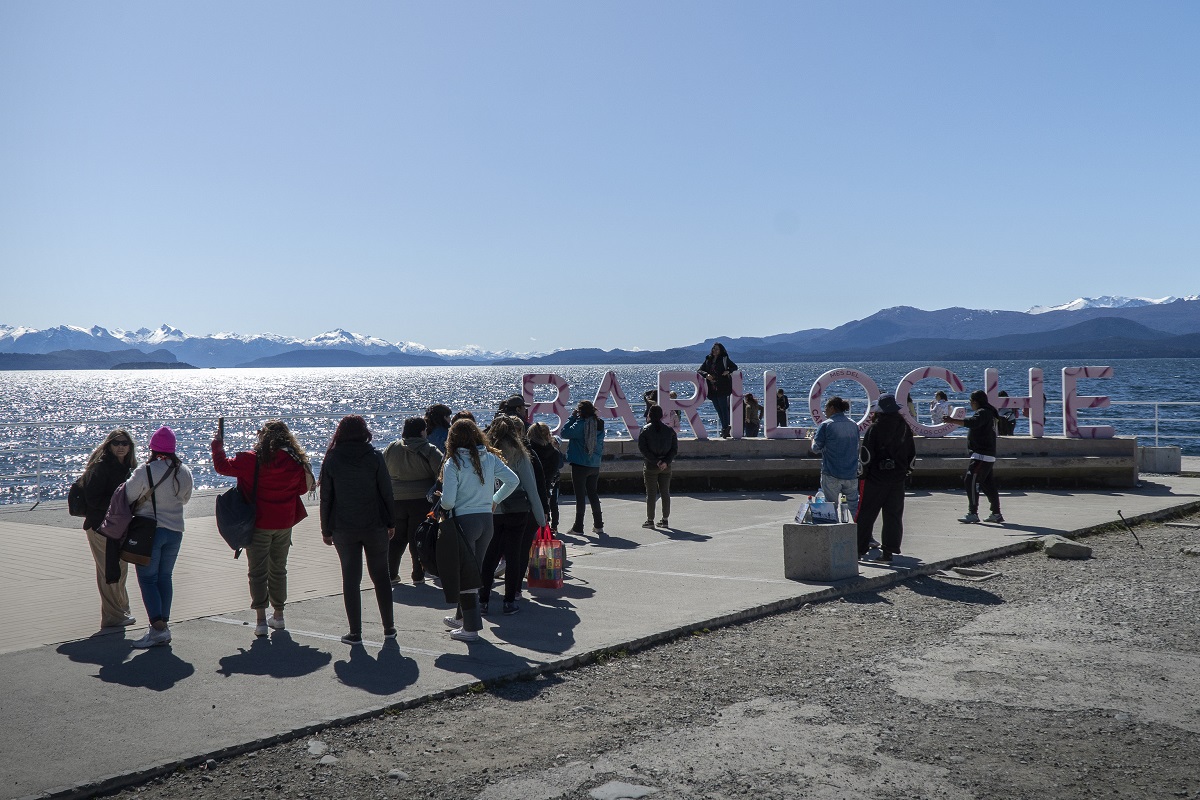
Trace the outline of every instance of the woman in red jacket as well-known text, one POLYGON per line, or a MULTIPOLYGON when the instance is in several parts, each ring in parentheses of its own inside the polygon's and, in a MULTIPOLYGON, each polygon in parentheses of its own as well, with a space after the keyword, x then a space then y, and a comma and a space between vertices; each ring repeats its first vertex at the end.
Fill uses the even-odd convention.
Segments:
POLYGON ((219 419, 217 436, 211 444, 214 469, 220 474, 237 478, 239 491, 248 499, 253 497, 255 508, 255 529, 252 540, 246 550, 252 607, 257 613, 256 636, 266 636, 270 629, 282 630, 285 626, 283 613, 287 595, 286 564, 291 542, 292 527, 308 515, 301 499, 315 484, 308 455, 284 422, 277 420, 267 421, 258 432, 255 450, 237 453, 233 459, 227 458, 224 449, 223 419, 219 419), (268 603, 275 611, 268 621, 266 614, 268 603))

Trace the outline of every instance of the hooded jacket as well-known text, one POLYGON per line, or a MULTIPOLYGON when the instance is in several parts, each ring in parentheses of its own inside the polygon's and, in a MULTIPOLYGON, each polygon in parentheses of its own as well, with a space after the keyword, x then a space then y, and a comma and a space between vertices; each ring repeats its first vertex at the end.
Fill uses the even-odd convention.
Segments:
POLYGON ((423 437, 417 436, 394 441, 384 450, 383 455, 391 480, 393 496, 395 500, 409 500, 424 499, 436 481, 443 458, 442 452, 423 437))
POLYGON ((573 414, 561 431, 561 437, 568 440, 567 462, 587 467, 600 467, 603 455, 604 423, 599 417, 594 418, 596 425, 592 453, 588 452, 586 439, 587 419, 573 414))
POLYGON ((963 425, 968 431, 967 445, 970 453, 991 457, 995 457, 997 450, 997 431, 996 427, 998 414, 995 408, 990 405, 985 405, 961 421, 963 425))
POLYGON ((329 536, 338 532, 363 531, 394 528, 394 524, 391 480, 382 454, 368 442, 341 442, 327 452, 320 473, 320 518, 322 535, 329 536))

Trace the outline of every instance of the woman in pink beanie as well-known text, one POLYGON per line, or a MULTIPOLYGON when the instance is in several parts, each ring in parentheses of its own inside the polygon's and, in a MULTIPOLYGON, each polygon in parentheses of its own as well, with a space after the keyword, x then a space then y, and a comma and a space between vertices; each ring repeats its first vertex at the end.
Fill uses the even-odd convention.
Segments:
POLYGON ((176 455, 176 439, 172 430, 164 425, 154 433, 149 442, 150 455, 146 463, 136 469, 126 484, 126 492, 135 515, 155 518, 156 527, 149 564, 136 566, 138 582, 151 627, 144 636, 133 643, 133 647, 144 648, 170 643, 171 635, 168 625, 173 594, 173 569, 181 546, 184 527, 183 507, 190 499, 194 483, 191 474, 176 455))

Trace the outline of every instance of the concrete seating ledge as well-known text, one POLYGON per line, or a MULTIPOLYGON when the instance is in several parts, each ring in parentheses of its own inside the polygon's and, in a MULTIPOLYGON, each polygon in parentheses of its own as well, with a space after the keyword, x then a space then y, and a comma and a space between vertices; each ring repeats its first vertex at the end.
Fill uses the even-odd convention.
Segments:
MULTIPOLYGON (((810 453, 808 439, 778 440, 757 439, 725 440, 681 439, 673 470, 672 489, 680 491, 743 490, 816 490, 822 461, 810 453)), ((1139 482, 1137 438, 1087 439, 1004 437, 1000 438, 995 473, 1005 487, 1134 487, 1139 482)), ((937 438, 916 437, 917 462, 909 484, 914 487, 959 486, 969 461, 965 437, 937 438)), ((637 493, 643 490, 642 461, 636 442, 626 439, 607 439, 600 476, 601 490, 610 493, 637 493)), ((572 491, 569 466, 564 468, 562 488, 568 492, 572 491)))

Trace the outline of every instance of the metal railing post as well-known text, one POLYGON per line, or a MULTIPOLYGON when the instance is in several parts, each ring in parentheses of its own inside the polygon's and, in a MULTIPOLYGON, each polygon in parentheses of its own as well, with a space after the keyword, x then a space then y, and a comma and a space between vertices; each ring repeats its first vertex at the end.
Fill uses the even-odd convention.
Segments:
POLYGON ((1155 401, 1154 408, 1155 443, 1155 447, 1159 447, 1159 403, 1155 401))

